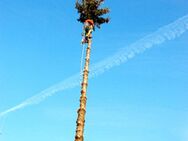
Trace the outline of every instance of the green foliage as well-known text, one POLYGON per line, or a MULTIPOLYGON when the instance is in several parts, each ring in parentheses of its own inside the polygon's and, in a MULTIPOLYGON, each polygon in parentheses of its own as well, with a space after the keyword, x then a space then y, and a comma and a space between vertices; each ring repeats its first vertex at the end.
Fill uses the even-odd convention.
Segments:
POLYGON ((76 7, 75 7, 80 15, 78 21, 82 23, 86 22, 84 21, 88 19, 89 19, 93 20, 94 24, 99 28, 100 28, 100 25, 104 23, 108 23, 109 22, 109 18, 107 18, 101 17, 105 14, 109 13, 109 9, 107 8, 100 8, 100 6, 103 2, 105 0, 83 0, 79 2, 78 0, 76 3, 76 7))

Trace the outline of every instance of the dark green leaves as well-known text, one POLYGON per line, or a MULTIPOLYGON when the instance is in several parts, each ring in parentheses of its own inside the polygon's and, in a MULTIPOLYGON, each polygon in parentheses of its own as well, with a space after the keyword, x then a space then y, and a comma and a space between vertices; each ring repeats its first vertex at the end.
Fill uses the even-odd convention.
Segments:
POLYGON ((77 1, 76 4, 76 8, 78 12, 80 15, 80 17, 78 19, 79 22, 84 23, 85 21, 85 20, 89 19, 93 20, 94 24, 99 28, 100 28, 100 25, 104 23, 108 23, 109 22, 109 18, 107 18, 101 17, 105 14, 109 13, 109 9, 107 8, 100 8, 100 6, 104 0, 82 0, 81 2, 77 1))

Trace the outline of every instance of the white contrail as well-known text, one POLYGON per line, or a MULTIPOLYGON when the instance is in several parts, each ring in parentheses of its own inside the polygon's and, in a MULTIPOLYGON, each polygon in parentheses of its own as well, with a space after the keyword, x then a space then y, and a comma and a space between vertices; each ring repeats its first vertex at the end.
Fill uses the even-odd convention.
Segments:
POLYGON ((174 39, 178 37, 188 30, 188 15, 187 15, 183 17, 170 24, 158 29, 157 31, 153 33, 148 35, 141 39, 133 43, 129 46, 121 49, 112 56, 104 60, 99 62, 92 66, 91 71, 90 77, 93 77, 100 74, 113 67, 121 64, 124 63, 135 56, 135 55, 139 54, 152 47, 156 45, 158 45, 164 43, 165 41, 174 39))
MULTIPOLYGON (((188 30, 188 15, 187 15, 183 17, 170 24, 158 29, 157 31, 135 42, 129 46, 121 49, 111 56, 91 66, 90 73, 90 78, 92 78, 96 76, 97 75, 101 74, 110 69, 121 64, 126 62, 130 59, 150 48, 156 45, 158 45, 165 42, 166 41, 174 39, 178 37, 188 30)), ((0 113, 0 117, 1 117, 8 114, 9 113, 13 112, 30 105, 36 104, 42 101, 48 97, 66 89, 69 89, 79 85, 79 81, 80 75, 79 73, 57 84, 50 87, 30 98, 15 106, 0 113)))

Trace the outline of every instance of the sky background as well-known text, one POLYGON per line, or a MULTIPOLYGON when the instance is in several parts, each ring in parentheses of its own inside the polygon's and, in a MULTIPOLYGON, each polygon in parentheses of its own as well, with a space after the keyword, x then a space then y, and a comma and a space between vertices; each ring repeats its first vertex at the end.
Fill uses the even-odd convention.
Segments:
MULTIPOLYGON (((89 80, 85 135, 85 140, 96 141, 104 140, 115 141, 188 141, 188 54, 188 31, 180 37, 157 46, 137 56, 125 63, 108 71, 101 75, 89 80)), ((62 81, 80 71, 81 44, 80 44, 82 28, 82 24, 77 22, 78 15, 75 9, 75 1, 66 0, 0 0, 0 113, 20 103, 26 99, 55 84, 62 81)), ((112 10, 109 15, 111 19, 110 23, 102 26, 100 30, 97 29, 93 34, 93 42, 91 54, 91 64, 95 63, 112 55, 118 50, 125 47, 143 37, 155 31, 159 28, 172 22, 183 16, 188 14, 188 0, 116 0, 114 1, 106 0, 104 6, 108 6, 112 10)), ((77 115, 77 110, 79 105, 80 87, 75 88, 60 92, 37 105, 30 106, 9 114, 4 119, 0 119, 0 126, 1 130, 0 141, 69 141, 74 140, 77 115)))

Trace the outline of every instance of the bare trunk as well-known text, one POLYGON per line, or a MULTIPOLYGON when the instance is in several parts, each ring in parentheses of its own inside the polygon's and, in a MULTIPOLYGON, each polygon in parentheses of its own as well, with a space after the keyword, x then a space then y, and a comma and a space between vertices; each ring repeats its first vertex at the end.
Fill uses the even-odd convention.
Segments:
POLYGON ((83 135, 84 133, 85 118, 86 110, 86 102, 87 98, 86 96, 88 81, 89 66, 90 58, 91 41, 89 38, 88 45, 86 52, 85 64, 83 72, 83 78, 81 86, 81 91, 80 104, 80 108, 78 110, 77 125, 76 130, 75 141, 83 141, 84 139, 83 135))

